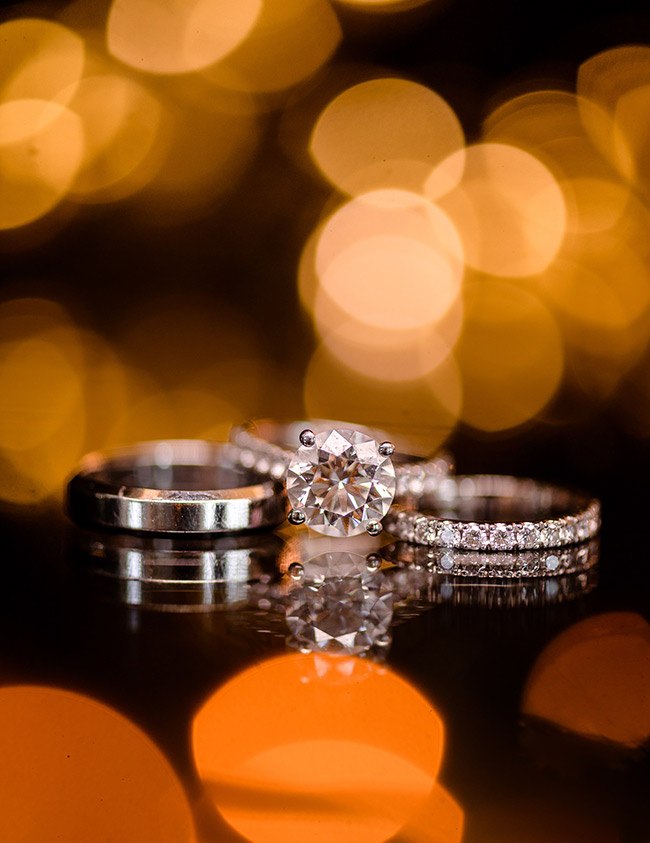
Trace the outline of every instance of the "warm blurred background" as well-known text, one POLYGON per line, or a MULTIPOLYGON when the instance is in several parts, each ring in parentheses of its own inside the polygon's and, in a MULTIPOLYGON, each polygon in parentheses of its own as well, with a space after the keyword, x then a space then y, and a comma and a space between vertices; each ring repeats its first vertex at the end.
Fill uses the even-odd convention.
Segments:
POLYGON ((324 416, 382 425, 424 454, 451 440, 463 468, 526 471, 580 478, 611 471, 624 453, 642 453, 650 430, 650 45, 650 11, 629 1, 596 8, 579 4, 417 0, 77 0, 71 3, 15 3, 4 9, 0 44, 0 501, 9 510, 55 501, 74 463, 88 450, 157 437, 225 437, 231 423, 252 416, 324 416))
POLYGON ((398 843, 649 843, 650 647, 646 477, 650 467, 650 6, 640 0, 601 4, 544 0, 53 0, 4 4, 0 18, 0 505, 4 601, 0 617, 0 833, 2 841, 115 840, 398 843), (160 582, 146 580, 146 554, 135 539, 64 532, 60 501, 64 481, 85 451, 160 437, 226 437, 231 423, 259 416, 344 418, 385 428, 420 454, 449 444, 461 470, 511 472, 582 485, 604 499, 602 566, 568 577, 475 583, 431 576, 415 556, 373 573, 346 573, 323 588, 287 582, 299 545, 282 534, 179 549, 155 538, 160 582), (169 581, 173 566, 186 573, 192 553, 223 578, 169 581), (307 628, 324 652, 286 654, 298 642, 307 628), (282 611, 268 600, 276 573, 284 577, 282 611), (343 640, 355 657, 329 656, 343 640), (372 643, 385 653, 377 663, 365 656, 372 643), (116 576, 109 562, 129 560, 116 576))

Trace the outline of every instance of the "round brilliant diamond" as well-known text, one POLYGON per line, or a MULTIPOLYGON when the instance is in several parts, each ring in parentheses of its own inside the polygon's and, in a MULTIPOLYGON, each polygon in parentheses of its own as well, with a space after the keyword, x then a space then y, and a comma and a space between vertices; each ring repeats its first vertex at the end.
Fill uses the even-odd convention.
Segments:
POLYGON ((334 429, 316 434, 314 443, 308 446, 302 445, 296 451, 287 468, 286 489, 292 507, 304 512, 307 525, 318 532, 331 536, 347 536, 363 533, 370 521, 381 521, 391 506, 396 490, 395 469, 389 456, 382 455, 379 443, 365 434, 351 429, 334 429))

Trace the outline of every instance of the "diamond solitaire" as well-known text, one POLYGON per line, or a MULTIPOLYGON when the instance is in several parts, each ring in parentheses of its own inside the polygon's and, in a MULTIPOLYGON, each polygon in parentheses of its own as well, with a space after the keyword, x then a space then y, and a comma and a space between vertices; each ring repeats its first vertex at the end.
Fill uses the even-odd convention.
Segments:
POLYGON ((288 519, 295 524, 306 524, 314 530, 329 536, 351 536, 365 531, 376 536, 382 529, 380 522, 389 510, 396 492, 395 468, 390 458, 395 448, 390 442, 379 443, 364 433, 350 429, 332 429, 317 434, 305 429, 300 436, 301 445, 292 457, 287 467, 286 488, 292 510, 288 519))

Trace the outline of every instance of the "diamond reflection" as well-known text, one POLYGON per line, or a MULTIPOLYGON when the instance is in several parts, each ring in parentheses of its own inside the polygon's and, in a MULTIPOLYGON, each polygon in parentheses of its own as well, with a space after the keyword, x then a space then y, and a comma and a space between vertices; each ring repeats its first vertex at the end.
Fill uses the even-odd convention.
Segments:
MULTIPOLYGON (((305 651, 362 655, 377 647, 384 651, 390 642, 389 629, 393 615, 394 595, 388 578, 380 571, 369 570, 367 558, 348 552, 328 552, 312 558, 303 564, 303 581, 289 592, 287 600, 286 621, 292 636, 289 645, 305 651)), ((374 568, 374 560, 370 559, 370 568, 374 568)))
POLYGON ((277 637, 289 632, 287 646, 305 653, 366 656, 380 662, 387 658, 392 640, 392 628, 436 606, 473 606, 497 610, 546 606, 572 601, 590 593, 598 585, 598 540, 566 549, 502 553, 446 551, 401 541, 380 548, 376 540, 359 537, 335 542, 336 551, 329 540, 300 535, 285 542, 277 558, 278 579, 272 576, 252 583, 248 590, 248 608, 236 616, 242 624, 277 637))

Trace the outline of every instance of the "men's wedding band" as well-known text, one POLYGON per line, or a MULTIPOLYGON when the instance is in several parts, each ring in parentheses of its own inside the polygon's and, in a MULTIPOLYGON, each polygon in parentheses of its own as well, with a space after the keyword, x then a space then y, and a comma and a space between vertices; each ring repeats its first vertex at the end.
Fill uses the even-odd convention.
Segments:
POLYGON ((67 488, 67 511, 77 523, 139 532, 187 534, 199 533, 231 533, 275 527, 286 517, 285 499, 280 485, 276 481, 242 465, 240 451, 235 445, 196 440, 166 440, 143 443, 103 453, 98 452, 87 455, 67 488))

